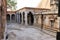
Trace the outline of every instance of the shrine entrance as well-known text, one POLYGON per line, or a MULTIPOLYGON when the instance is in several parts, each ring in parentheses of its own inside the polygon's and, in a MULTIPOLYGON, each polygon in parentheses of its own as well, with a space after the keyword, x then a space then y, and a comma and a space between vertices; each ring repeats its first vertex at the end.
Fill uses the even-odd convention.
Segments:
POLYGON ((30 11, 27 16, 27 21, 29 25, 33 25, 34 21, 34 17, 32 13, 30 11))

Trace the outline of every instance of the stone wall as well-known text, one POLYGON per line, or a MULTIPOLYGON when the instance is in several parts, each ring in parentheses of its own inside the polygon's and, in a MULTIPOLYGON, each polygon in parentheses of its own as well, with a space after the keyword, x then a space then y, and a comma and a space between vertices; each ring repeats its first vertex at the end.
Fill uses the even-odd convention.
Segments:
POLYGON ((44 28, 54 29, 52 30, 57 29, 58 31, 59 26, 58 25, 59 21, 58 23, 58 17, 56 13, 56 15, 54 14, 46 14, 45 16, 45 14, 40 15, 42 14, 38 14, 34 15, 36 16, 36 24, 34 24, 38 26, 36 27, 41 27, 42 23, 43 25, 43 29, 44 28), (43 18, 41 18, 42 16, 43 15, 43 18), (43 23, 41 22, 43 21, 43 23), (42 19, 43 19, 43 20, 42 20, 42 19))

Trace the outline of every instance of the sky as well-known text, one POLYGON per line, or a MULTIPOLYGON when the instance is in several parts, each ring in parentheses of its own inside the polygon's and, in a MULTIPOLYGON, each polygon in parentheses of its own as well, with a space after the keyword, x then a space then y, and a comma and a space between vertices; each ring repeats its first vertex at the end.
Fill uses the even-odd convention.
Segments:
POLYGON ((17 0, 17 3, 16 7, 17 5, 17 10, 22 8, 25 7, 37 7, 38 5, 41 1, 42 0, 17 0))

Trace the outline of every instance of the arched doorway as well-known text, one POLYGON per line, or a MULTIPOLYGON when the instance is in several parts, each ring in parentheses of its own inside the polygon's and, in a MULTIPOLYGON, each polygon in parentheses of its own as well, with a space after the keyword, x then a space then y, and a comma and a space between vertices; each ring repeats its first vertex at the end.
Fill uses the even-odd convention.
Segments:
POLYGON ((8 14, 7 13, 6 18, 7 22, 11 21, 10 20, 10 15, 8 14))
POLYGON ((22 16, 20 12, 20 25, 22 22, 22 16))
POLYGON ((23 12, 23 24, 25 24, 25 12, 23 12))
POLYGON ((27 21, 29 25, 33 25, 34 21, 34 17, 32 13, 30 11, 27 16, 27 21))
POLYGON ((13 13, 11 16, 11 21, 14 22, 15 22, 15 15, 13 13))

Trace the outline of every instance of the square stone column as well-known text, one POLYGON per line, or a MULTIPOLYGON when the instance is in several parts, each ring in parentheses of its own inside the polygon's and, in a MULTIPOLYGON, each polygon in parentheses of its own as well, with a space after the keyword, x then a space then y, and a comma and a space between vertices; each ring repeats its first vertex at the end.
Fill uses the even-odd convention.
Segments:
POLYGON ((11 13, 10 15, 10 24, 11 22, 11 13))
POLYGON ((59 33, 60 31, 60 17, 58 17, 58 23, 59 33))
POLYGON ((17 15, 17 24, 18 22, 18 13, 17 15))
POLYGON ((28 25, 27 20, 27 12, 25 12, 25 25, 28 25))
POLYGON ((24 24, 23 21, 23 12, 22 15, 22 26, 24 24))
POLYGON ((18 23, 20 23, 20 15, 18 13, 18 23))
POLYGON ((20 14, 19 16, 19 24, 20 22, 20 14))
POLYGON ((17 14, 16 12, 15 16, 16 24, 17 22, 17 14))
POLYGON ((34 14, 34 26, 36 23, 36 16, 34 14))
POLYGON ((16 21, 16 13, 15 15, 15 23, 16 21))

